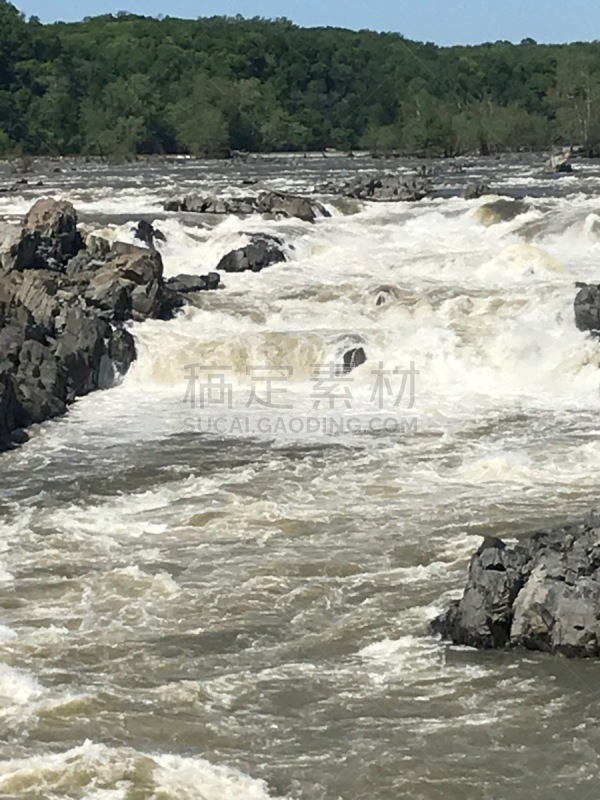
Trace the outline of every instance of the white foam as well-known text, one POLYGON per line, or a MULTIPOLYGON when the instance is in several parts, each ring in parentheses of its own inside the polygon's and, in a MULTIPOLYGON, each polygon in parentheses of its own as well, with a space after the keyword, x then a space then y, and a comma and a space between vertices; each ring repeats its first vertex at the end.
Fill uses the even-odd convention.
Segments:
POLYGON ((0 762, 0 792, 39 797, 43 796, 46 800, 57 800, 66 796, 65 792, 86 800, 122 800, 143 789, 145 796, 174 800, 184 797, 193 800, 270 800, 266 784, 225 766, 213 765, 204 759, 171 755, 149 755, 125 748, 113 748, 87 741, 82 745, 61 753, 42 755, 0 762))

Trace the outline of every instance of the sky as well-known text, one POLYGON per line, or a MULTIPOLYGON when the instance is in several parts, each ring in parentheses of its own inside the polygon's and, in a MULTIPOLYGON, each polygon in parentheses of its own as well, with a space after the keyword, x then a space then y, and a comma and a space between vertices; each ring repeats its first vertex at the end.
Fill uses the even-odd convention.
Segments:
POLYGON ((28 16, 35 15, 45 22, 60 20, 73 21, 88 16, 117 12, 122 10, 150 16, 167 15, 174 17, 195 18, 200 16, 241 14, 245 16, 286 17, 303 26, 336 26, 357 29, 363 28, 399 32, 409 39, 434 42, 442 45, 469 44, 500 40, 519 41, 527 37, 543 42, 589 41, 600 38, 600 0, 573 0, 569 4, 563 0, 76 0, 11 0, 28 16))

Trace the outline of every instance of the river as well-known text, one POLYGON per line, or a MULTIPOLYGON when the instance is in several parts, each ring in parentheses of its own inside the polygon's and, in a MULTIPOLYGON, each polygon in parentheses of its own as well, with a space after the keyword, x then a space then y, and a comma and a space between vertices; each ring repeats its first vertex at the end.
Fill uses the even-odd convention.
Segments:
POLYGON ((261 158, 235 165, 177 160, 120 166, 76 163, 57 174, 41 166, 21 193, 0 196, 0 218, 18 219, 43 192, 73 201, 87 230, 131 242, 133 223, 143 217, 165 232, 161 250, 167 275, 207 272, 253 231, 283 238, 291 260, 255 274, 224 275, 225 290, 205 294, 175 320, 133 325, 140 358, 119 386, 79 400, 67 416, 34 429, 29 444, 0 458, 0 797, 33 800, 442 800, 592 800, 597 797, 600 743, 600 665, 524 652, 482 653, 450 646, 429 635, 427 624, 464 585, 468 558, 486 533, 510 538, 592 508, 600 487, 600 349, 574 327, 574 282, 600 279, 600 168, 596 162, 577 163, 578 173, 555 180, 541 176, 541 159, 524 157, 439 163, 435 180, 442 194, 417 204, 353 204, 323 198, 332 215, 315 223, 164 214, 161 201, 172 194, 205 189, 243 193, 262 186, 304 192, 374 166, 366 159, 261 158), (476 214, 483 200, 465 201, 456 195, 472 179, 532 194, 527 212, 512 220, 485 228, 476 214), (347 347, 363 347, 368 360, 348 375, 339 369, 347 347))

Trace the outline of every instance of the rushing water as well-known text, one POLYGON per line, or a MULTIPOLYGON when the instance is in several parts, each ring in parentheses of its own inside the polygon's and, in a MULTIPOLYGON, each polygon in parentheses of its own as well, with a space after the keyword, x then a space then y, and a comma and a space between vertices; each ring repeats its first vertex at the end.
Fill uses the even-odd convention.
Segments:
POLYGON ((188 308, 175 320, 133 326, 141 357, 119 388, 81 399, 66 418, 39 427, 28 445, 0 460, 0 798, 97 800, 397 800, 596 799, 600 745, 599 665, 522 652, 482 653, 448 646, 427 634, 427 622, 463 585, 468 557, 484 534, 512 535, 577 514, 593 505, 600 488, 599 349, 573 326, 574 281, 600 277, 600 170, 592 163, 581 164, 579 175, 554 181, 541 177, 539 160, 456 162, 438 167, 442 196, 416 204, 365 205, 327 201, 333 216, 315 223, 166 215, 160 211, 163 198, 195 189, 256 191, 241 180, 258 177, 261 186, 302 190, 371 166, 366 160, 260 159, 242 166, 180 162, 113 168, 91 165, 42 176, 48 186, 0 198, 0 216, 18 218, 43 191, 73 200, 86 227, 131 242, 132 221, 145 216, 168 236, 161 248, 167 274, 205 273, 254 230, 283 237, 292 260, 257 274, 226 275, 224 291, 203 295, 200 308, 188 308), (534 194, 527 214, 486 229, 476 215, 482 200, 466 202, 456 195, 466 179, 534 194), (334 374, 344 348, 363 345, 369 360, 347 377, 334 374))

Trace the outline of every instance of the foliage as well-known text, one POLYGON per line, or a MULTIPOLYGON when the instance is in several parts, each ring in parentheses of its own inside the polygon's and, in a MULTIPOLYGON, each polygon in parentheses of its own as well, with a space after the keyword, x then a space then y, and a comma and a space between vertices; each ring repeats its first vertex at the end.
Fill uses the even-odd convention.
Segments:
POLYGON ((273 20, 217 17, 188 20, 143 17, 123 12, 68 24, 42 25, 35 17, 27 21, 10 2, 0 0, 0 156, 15 153, 69 154, 80 153, 125 157, 149 153, 184 152, 204 156, 222 156, 233 150, 259 151, 365 147, 374 151, 442 155, 538 148, 574 144, 600 153, 600 46, 596 43, 546 47, 526 38, 517 46, 503 41, 474 47, 443 48, 405 40, 401 35, 329 28, 305 30, 284 19, 273 20))

